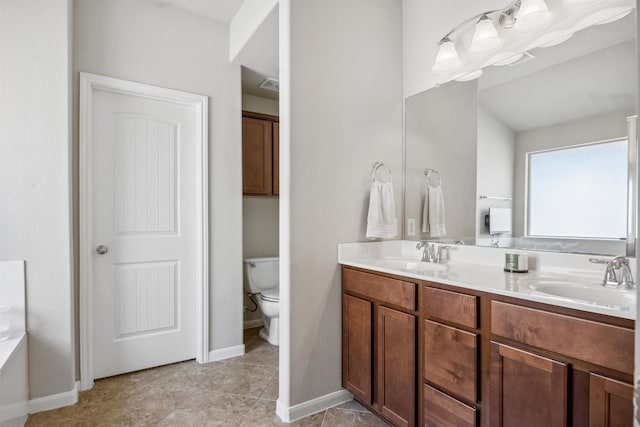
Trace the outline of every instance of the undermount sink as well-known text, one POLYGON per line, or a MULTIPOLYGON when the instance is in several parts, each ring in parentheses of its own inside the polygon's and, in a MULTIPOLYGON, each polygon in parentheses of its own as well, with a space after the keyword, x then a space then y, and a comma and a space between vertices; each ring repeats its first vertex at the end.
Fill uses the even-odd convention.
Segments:
POLYGON ((528 285, 530 289, 536 292, 550 296, 565 299, 574 300, 578 302, 623 309, 628 310, 635 310, 636 302, 636 292, 632 290, 625 290, 612 288, 608 288, 596 285, 589 285, 558 281, 543 281, 539 283, 532 283, 528 285))
POLYGON ((423 273, 437 271, 441 271, 446 269, 446 265, 428 262, 424 262, 418 259, 408 258, 394 258, 388 257, 380 259, 374 261, 374 263, 380 267, 395 270, 399 270, 418 274, 423 273))

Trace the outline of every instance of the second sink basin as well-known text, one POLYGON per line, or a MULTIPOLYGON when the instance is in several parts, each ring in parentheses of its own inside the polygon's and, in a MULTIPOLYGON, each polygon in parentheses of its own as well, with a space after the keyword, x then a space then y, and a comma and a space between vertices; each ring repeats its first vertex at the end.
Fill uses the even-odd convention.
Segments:
POLYGON ((586 285, 567 282, 555 281, 543 281, 539 283, 532 283, 528 285, 531 290, 554 297, 573 300, 585 303, 629 310, 635 310, 636 302, 636 292, 631 290, 627 290, 608 288, 596 285, 586 285))

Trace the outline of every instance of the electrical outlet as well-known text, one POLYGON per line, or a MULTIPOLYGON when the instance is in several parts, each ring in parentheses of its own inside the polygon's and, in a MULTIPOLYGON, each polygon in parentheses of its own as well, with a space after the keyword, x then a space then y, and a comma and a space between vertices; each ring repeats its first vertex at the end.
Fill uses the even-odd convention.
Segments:
POLYGON ((415 227, 416 227, 415 219, 413 218, 408 218, 407 221, 407 235, 410 236, 415 236, 416 231, 415 227))

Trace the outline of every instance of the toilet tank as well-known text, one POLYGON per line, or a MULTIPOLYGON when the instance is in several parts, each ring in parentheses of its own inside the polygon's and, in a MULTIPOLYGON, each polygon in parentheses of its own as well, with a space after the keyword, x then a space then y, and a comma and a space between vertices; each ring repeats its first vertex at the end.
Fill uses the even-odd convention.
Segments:
POLYGON ((250 293, 259 293, 263 290, 273 288, 279 285, 279 257, 263 257, 261 258, 248 258, 244 260, 244 263, 246 275, 244 282, 245 290, 250 293))

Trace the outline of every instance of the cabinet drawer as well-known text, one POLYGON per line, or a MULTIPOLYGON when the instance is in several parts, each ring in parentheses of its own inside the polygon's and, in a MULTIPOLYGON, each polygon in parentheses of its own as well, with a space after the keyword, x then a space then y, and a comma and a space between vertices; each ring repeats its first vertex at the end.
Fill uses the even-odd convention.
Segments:
POLYGON ((477 402, 477 335, 428 320, 424 320, 424 375, 425 379, 470 402, 477 402))
POLYGON ((424 389, 424 427, 475 427, 477 418, 475 409, 466 405, 447 395, 425 384, 424 389))
POLYGON ((425 286, 423 294, 423 306, 428 316, 472 328, 477 328, 478 324, 477 319, 477 297, 470 295, 425 286))
POLYGON ((634 330, 564 315, 557 314, 496 301, 491 302, 491 330, 492 334, 550 351, 629 374, 633 373, 634 355, 634 330))
POLYGON ((389 304, 412 311, 416 310, 416 284, 399 280, 353 270, 347 268, 343 268, 343 274, 342 278, 344 290, 356 293, 389 304))

